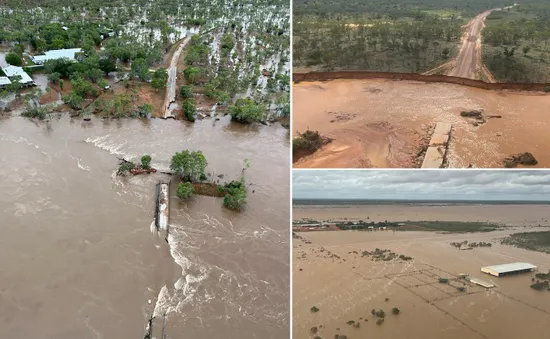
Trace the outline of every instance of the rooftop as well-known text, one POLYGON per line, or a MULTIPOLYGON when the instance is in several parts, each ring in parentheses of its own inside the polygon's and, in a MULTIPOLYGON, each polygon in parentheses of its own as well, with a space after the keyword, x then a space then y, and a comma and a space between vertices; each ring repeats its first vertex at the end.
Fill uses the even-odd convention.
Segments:
POLYGON ((482 267, 482 270, 487 269, 492 270, 498 273, 503 273, 517 271, 531 269, 536 269, 537 267, 531 264, 518 262, 519 263, 514 263, 498 265, 485 267, 482 267))
POLYGON ((47 51, 42 55, 34 56, 33 59, 36 62, 44 62, 48 60, 67 58, 72 60, 75 59, 75 54, 80 52, 83 50, 80 48, 72 48, 74 49, 69 49, 53 50, 47 51))
POLYGON ((33 82, 33 79, 24 71, 22 67, 14 66, 10 65, 2 69, 3 71, 6 76, 10 78, 18 76, 21 78, 19 83, 25 84, 33 82))
POLYGON ((11 84, 11 82, 8 77, 0 77, 0 86, 2 86, 11 84))

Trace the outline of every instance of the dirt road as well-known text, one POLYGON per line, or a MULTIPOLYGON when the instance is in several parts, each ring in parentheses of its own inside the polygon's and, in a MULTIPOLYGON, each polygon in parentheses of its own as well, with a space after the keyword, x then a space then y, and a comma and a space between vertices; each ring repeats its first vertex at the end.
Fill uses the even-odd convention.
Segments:
POLYGON ((495 10, 493 9, 484 12, 475 17, 469 24, 465 26, 466 31, 463 38, 463 43, 460 51, 453 68, 449 75, 454 76, 473 79, 476 79, 476 74, 481 68, 480 47, 481 49, 481 33, 484 27, 484 20, 495 10))
POLYGON ((166 95, 164 103, 165 112, 164 117, 167 118, 172 116, 172 112, 175 108, 176 89, 177 67, 177 62, 180 56, 183 49, 190 40, 192 38, 189 36, 182 41, 174 53, 172 57, 168 71, 168 81, 166 95))

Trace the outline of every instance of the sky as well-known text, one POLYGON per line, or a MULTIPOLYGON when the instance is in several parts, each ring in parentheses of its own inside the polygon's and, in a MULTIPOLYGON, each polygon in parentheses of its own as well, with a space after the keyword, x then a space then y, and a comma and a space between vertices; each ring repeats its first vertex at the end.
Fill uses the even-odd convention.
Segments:
POLYGON ((293 199, 355 199, 438 200, 550 200, 550 171, 492 170, 418 170, 293 170, 293 199))

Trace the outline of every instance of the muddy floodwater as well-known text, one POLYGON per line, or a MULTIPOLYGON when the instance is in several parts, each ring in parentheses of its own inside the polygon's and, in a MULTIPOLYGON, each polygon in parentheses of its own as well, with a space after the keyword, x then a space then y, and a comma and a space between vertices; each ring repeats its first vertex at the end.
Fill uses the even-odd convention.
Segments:
MULTIPOLYGON (((446 234, 434 232, 352 231, 297 232, 298 238, 293 240, 293 336, 303 338, 311 336, 314 331, 320 338, 333 338, 336 334, 354 338, 399 338, 422 339, 448 338, 452 339, 469 338, 502 339, 527 338, 545 338, 550 328, 550 292, 531 289, 533 273, 502 277, 494 277, 481 272, 480 267, 515 262, 527 262, 537 266, 540 273, 550 270, 550 255, 499 244, 498 240, 519 230, 550 230, 548 205, 509 206, 467 206, 468 215, 464 206, 386 206, 350 207, 348 216, 361 215, 377 216, 379 211, 381 220, 465 220, 480 221, 493 220, 515 226, 492 232, 461 234, 446 234), (411 260, 372 261, 372 257, 362 256, 362 251, 374 252, 377 248, 390 250, 397 254, 411 257, 411 260), (471 250, 459 250, 449 244, 466 240, 472 242, 492 242, 492 247, 478 247, 471 250), (460 273, 494 284, 495 288, 487 289, 459 278, 460 273), (384 322, 377 324, 379 318, 371 313, 372 309, 385 311, 384 322), (449 278, 448 284, 439 283, 439 278, 449 278), (396 315, 391 312, 394 307, 401 311, 396 315), (319 308, 318 312, 310 311, 313 306, 319 308)), ((333 218, 342 218, 344 208, 330 208, 318 209, 295 207, 293 218, 309 217, 321 219, 327 217, 334 210, 333 218)))
POLYGON ((170 120, 93 120, 88 122, 66 116, 47 122, 37 122, 17 117, 0 119, 0 207, 2 232, 0 246, 0 338, 143 338, 148 314, 158 316, 153 333, 156 338, 161 338, 162 317, 166 314, 166 337, 172 338, 285 338, 289 332, 289 185, 288 132, 280 126, 244 126, 231 123, 228 116, 219 121, 205 120, 192 124, 170 120), (244 159, 249 159, 251 167, 244 172, 249 191, 248 204, 241 214, 224 209, 220 198, 196 196, 187 203, 175 198, 175 182, 171 183, 170 224, 168 243, 154 232, 155 184, 170 179, 165 173, 122 178, 115 175, 119 157, 135 159, 146 153, 152 156, 152 166, 167 171, 172 154, 183 149, 202 150, 209 163, 207 170, 222 182, 240 178, 244 159))
POLYGON ((503 158, 516 153, 531 152, 538 161, 537 167, 550 167, 550 135, 546 132, 550 127, 548 112, 550 105, 550 95, 532 92, 490 91, 450 84, 427 83, 413 81, 373 80, 336 80, 325 82, 304 82, 293 85, 293 131, 317 130, 323 135, 334 140, 311 156, 298 160, 293 167, 335 167, 339 168, 354 167, 417 167, 423 137, 429 139, 430 129, 438 122, 451 123, 453 128, 447 158, 449 167, 503 168, 503 158), (501 118, 487 118, 485 123, 474 126, 474 121, 460 116, 460 111, 483 109, 485 116, 501 116, 501 118))

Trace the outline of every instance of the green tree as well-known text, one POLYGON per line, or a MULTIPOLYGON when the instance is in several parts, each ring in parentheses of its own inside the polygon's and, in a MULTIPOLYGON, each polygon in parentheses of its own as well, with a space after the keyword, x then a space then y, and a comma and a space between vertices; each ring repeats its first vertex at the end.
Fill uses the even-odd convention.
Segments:
POLYGON ((63 102, 71 107, 71 108, 76 109, 80 109, 80 107, 84 99, 75 92, 74 91, 70 93, 63 96, 62 97, 63 102))
POLYGON ((22 61, 21 57, 17 54, 13 52, 9 52, 11 53, 6 54, 5 59, 6 62, 11 65, 16 66, 22 66, 22 61))
POLYGON ((201 177, 205 175, 204 172, 207 165, 208 164, 206 159, 201 151, 196 151, 190 152, 189 150, 185 150, 182 152, 177 152, 172 158, 171 162, 170 169, 178 174, 186 181, 194 182, 198 181, 201 177))
POLYGON ((74 92, 81 97, 84 98, 90 93, 92 92, 92 84, 88 81, 79 76, 74 78, 70 81, 73 92, 74 92))
POLYGON ((184 70, 184 76, 186 80, 187 81, 192 84, 196 84, 200 78, 202 74, 202 69, 197 67, 189 67, 184 70))
POLYGON ((141 160, 141 167, 144 169, 150 169, 150 164, 152 159, 150 155, 146 155, 142 156, 140 160, 141 160))
POLYGON ((191 198, 194 192, 194 187, 192 183, 188 182, 180 182, 178 185, 177 189, 176 194, 180 199, 187 199, 191 198))
POLYGON ((149 67, 147 63, 144 59, 140 58, 133 60, 131 66, 131 74, 132 76, 136 76, 141 80, 146 81, 151 79, 151 75, 149 71, 149 67))
POLYGON ((48 74, 47 79, 52 83, 58 83, 61 77, 61 74, 57 72, 52 73, 48 74))
POLYGON ((153 107, 150 103, 146 103, 142 105, 137 107, 137 112, 139 116, 143 117, 147 117, 152 114, 153 107))
POLYGON ((192 97, 193 95, 193 90, 191 86, 181 86, 180 89, 180 94, 183 98, 187 99, 192 97))
POLYGON ((98 63, 99 67, 99 69, 105 73, 105 75, 108 75, 108 73, 115 72, 117 71, 116 62, 113 60, 109 58, 103 58, 105 59, 100 59, 98 63))
POLYGON ((226 193, 224 197, 224 206, 229 209, 237 211, 240 211, 247 202, 247 190, 246 192, 244 177, 239 181, 233 181, 228 184, 226 184, 224 188, 226 193))
POLYGON ((165 82, 163 79, 159 78, 153 78, 152 82, 151 83, 152 88, 158 91, 163 88, 165 87, 165 82))
POLYGON ((193 99, 185 99, 183 103, 183 111, 184 115, 189 121, 194 122, 195 120, 196 107, 193 99))
POLYGON ((234 105, 229 106, 229 112, 233 120, 243 123, 249 123, 254 122, 261 121, 265 118, 266 108, 264 105, 255 103, 252 99, 248 98, 241 98, 236 101, 234 105))

